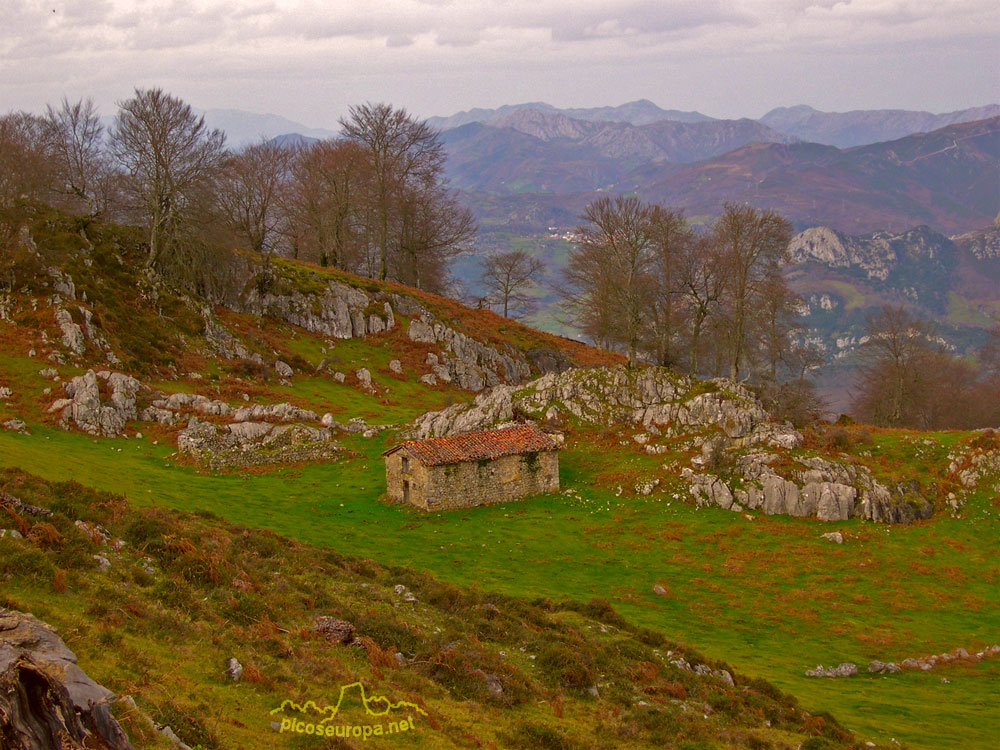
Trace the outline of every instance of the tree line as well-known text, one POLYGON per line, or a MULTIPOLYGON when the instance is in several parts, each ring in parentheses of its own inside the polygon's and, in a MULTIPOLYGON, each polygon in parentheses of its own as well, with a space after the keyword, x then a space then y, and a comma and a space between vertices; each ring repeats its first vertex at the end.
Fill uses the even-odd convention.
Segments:
POLYGON ((10 210, 27 199, 57 205, 87 218, 99 216, 144 227, 146 239, 146 267, 182 281, 216 265, 220 248, 241 247, 256 252, 266 264, 273 255, 283 255, 384 280, 392 280, 438 293, 448 290, 448 262, 471 241, 477 228, 471 215, 446 188, 443 173, 445 153, 435 131, 403 110, 382 103, 353 106, 341 121, 342 136, 309 144, 265 140, 233 150, 227 149, 224 132, 212 129, 184 102, 158 88, 139 90, 120 104, 112 125, 106 131, 91 100, 64 101, 41 116, 15 112, 0 118, 0 210, 10 210))
POLYGON ((578 328, 602 346, 624 352, 631 364, 644 360, 686 369, 691 374, 724 375, 776 387, 779 382, 804 383, 809 369, 818 363, 818 352, 803 339, 801 319, 802 300, 790 290, 782 273, 793 225, 780 215, 744 204, 729 204, 706 232, 696 232, 681 210, 643 202, 634 196, 602 197, 586 206, 569 261, 563 295, 565 308, 578 328))

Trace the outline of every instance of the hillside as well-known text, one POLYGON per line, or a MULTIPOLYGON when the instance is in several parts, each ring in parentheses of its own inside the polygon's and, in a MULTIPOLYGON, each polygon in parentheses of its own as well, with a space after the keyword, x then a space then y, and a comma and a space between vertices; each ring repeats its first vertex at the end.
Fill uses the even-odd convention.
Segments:
POLYGON ((716 214, 726 201, 745 201, 775 209, 801 227, 830 226, 850 234, 927 224, 941 232, 958 233, 989 225, 1000 208, 997 165, 1000 154, 1000 116, 878 144, 844 150, 809 144, 752 144, 718 158, 657 175, 655 168, 641 172, 633 182, 645 198, 684 207, 692 214, 716 214))
POLYGON ((850 235, 824 227, 809 228, 794 237, 789 247, 792 263, 786 274, 792 288, 802 296, 808 308, 803 319, 813 338, 823 346, 829 366, 822 374, 825 395, 832 410, 847 410, 849 402, 848 391, 857 348, 865 335, 866 317, 883 305, 904 305, 935 325, 942 344, 957 353, 973 357, 983 345, 1000 309, 1000 264, 991 249, 998 228, 994 227, 950 238, 923 226, 897 233, 884 231, 863 235, 850 235))
MULTIPOLYGON (((738 383, 692 380, 660 367, 629 371, 612 355, 411 289, 286 260, 265 275, 247 256, 208 301, 179 291, 140 272, 141 243, 131 230, 93 223, 82 237, 74 219, 40 208, 20 240, 14 288, 0 297, 0 492, 14 497, 0 544, 3 607, 31 612, 58 628, 86 672, 193 745, 254 748, 272 731, 267 713, 285 701, 335 701, 337 688, 360 681, 381 694, 425 707, 414 746, 785 748, 886 746, 987 748, 995 728, 997 577, 995 550, 1000 447, 991 433, 921 433, 821 424, 798 431, 771 419, 752 393, 738 383), (429 515, 385 500, 381 453, 401 439, 530 418, 561 435, 561 495, 429 515), (314 633, 319 616, 350 622, 363 648, 339 646, 314 633), (858 674, 842 678, 810 676, 817 665, 856 664, 858 674), (238 685, 221 674, 231 656, 245 668, 238 685), (901 665, 899 673, 868 671, 874 661, 901 665), (29 518, 24 503, 54 514, 29 518)), ((124 725, 145 738, 141 715, 124 725)))
MULTIPOLYGON (((0 609, 34 613, 71 640, 80 664, 98 683, 132 700, 118 703, 114 712, 137 748, 173 747, 157 726, 166 726, 187 744, 204 748, 299 747, 295 735, 280 728, 285 719, 323 717, 284 704, 334 703, 346 687, 403 705, 380 716, 349 700, 338 707, 337 722, 389 730, 390 721, 409 720, 407 747, 448 748, 475 745, 528 748, 650 747, 669 741, 718 742, 717 747, 794 746, 810 736, 824 737, 828 748, 851 747, 851 735, 828 716, 813 716, 768 683, 744 677, 726 664, 712 661, 655 633, 629 625, 604 601, 541 600, 534 603, 449 584, 406 568, 388 566, 225 521, 211 514, 134 508, 122 497, 94 492, 74 483, 52 484, 17 471, 0 471, 0 496, 21 503, 4 507, 25 538, 0 538, 0 609), (236 658, 240 669, 235 679, 226 673, 227 661, 236 658)), ((358 741, 337 740, 331 747, 359 747, 358 741)))

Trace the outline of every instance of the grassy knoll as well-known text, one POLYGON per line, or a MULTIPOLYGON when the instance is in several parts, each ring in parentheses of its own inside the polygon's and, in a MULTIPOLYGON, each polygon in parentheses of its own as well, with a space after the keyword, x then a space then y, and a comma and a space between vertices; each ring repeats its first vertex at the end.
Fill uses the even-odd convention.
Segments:
MULTIPOLYGON (((344 440, 354 455, 332 463, 245 476, 209 476, 172 462, 167 448, 135 440, 102 441, 38 426, 31 437, 0 433, 0 464, 127 495, 134 503, 212 512, 250 527, 265 528, 339 551, 428 571, 444 580, 527 597, 607 598, 631 621, 696 645, 712 658, 724 659, 799 696, 807 709, 832 712, 850 728, 879 742, 895 738, 914 747, 993 747, 1000 714, 995 698, 1000 684, 1000 662, 942 666, 928 673, 832 680, 805 679, 803 672, 821 662, 896 660, 944 652, 959 646, 972 650, 997 642, 1000 617, 1000 520, 995 495, 985 489, 971 495, 961 520, 939 513, 933 520, 908 528, 849 522, 833 524, 697 508, 677 499, 682 489, 666 484, 650 498, 616 497, 615 485, 647 473, 659 462, 614 439, 595 447, 593 436, 580 435, 562 455, 562 482, 574 496, 543 497, 512 505, 433 515, 382 503, 383 473, 379 455, 392 438, 344 440), (835 529, 845 534, 843 547, 820 539, 821 533, 835 529), (668 589, 665 597, 651 593, 656 582, 668 589)), ((885 432, 851 450, 885 457, 885 472, 903 461, 930 477, 943 472, 944 448, 924 444, 924 436, 885 432)), ((960 437, 942 435, 945 444, 960 437)))

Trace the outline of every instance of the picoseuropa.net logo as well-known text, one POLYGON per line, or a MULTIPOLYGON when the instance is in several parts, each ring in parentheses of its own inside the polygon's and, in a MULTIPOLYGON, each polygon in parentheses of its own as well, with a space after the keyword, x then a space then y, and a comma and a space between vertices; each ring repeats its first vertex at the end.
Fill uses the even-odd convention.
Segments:
POLYGON ((426 711, 415 703, 404 701, 393 702, 386 697, 377 695, 369 696, 361 681, 342 686, 336 704, 321 706, 310 699, 301 705, 290 699, 284 700, 281 705, 269 713, 277 718, 271 725, 281 734, 287 733, 320 737, 357 738, 366 740, 410 732, 416 728, 415 715, 427 716, 426 711), (359 722, 334 721, 351 702, 350 697, 356 693, 364 710, 364 715, 359 722))

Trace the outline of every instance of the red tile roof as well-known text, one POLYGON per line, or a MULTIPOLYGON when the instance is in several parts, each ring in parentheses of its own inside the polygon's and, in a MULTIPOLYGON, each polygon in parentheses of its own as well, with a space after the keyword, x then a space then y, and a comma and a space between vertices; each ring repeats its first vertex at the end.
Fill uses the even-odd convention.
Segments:
POLYGON ((559 446, 553 439, 533 425, 519 425, 501 429, 464 433, 450 436, 403 443, 385 452, 384 457, 404 448, 414 459, 427 466, 432 466, 482 460, 490 460, 506 456, 539 451, 557 450, 559 446))

